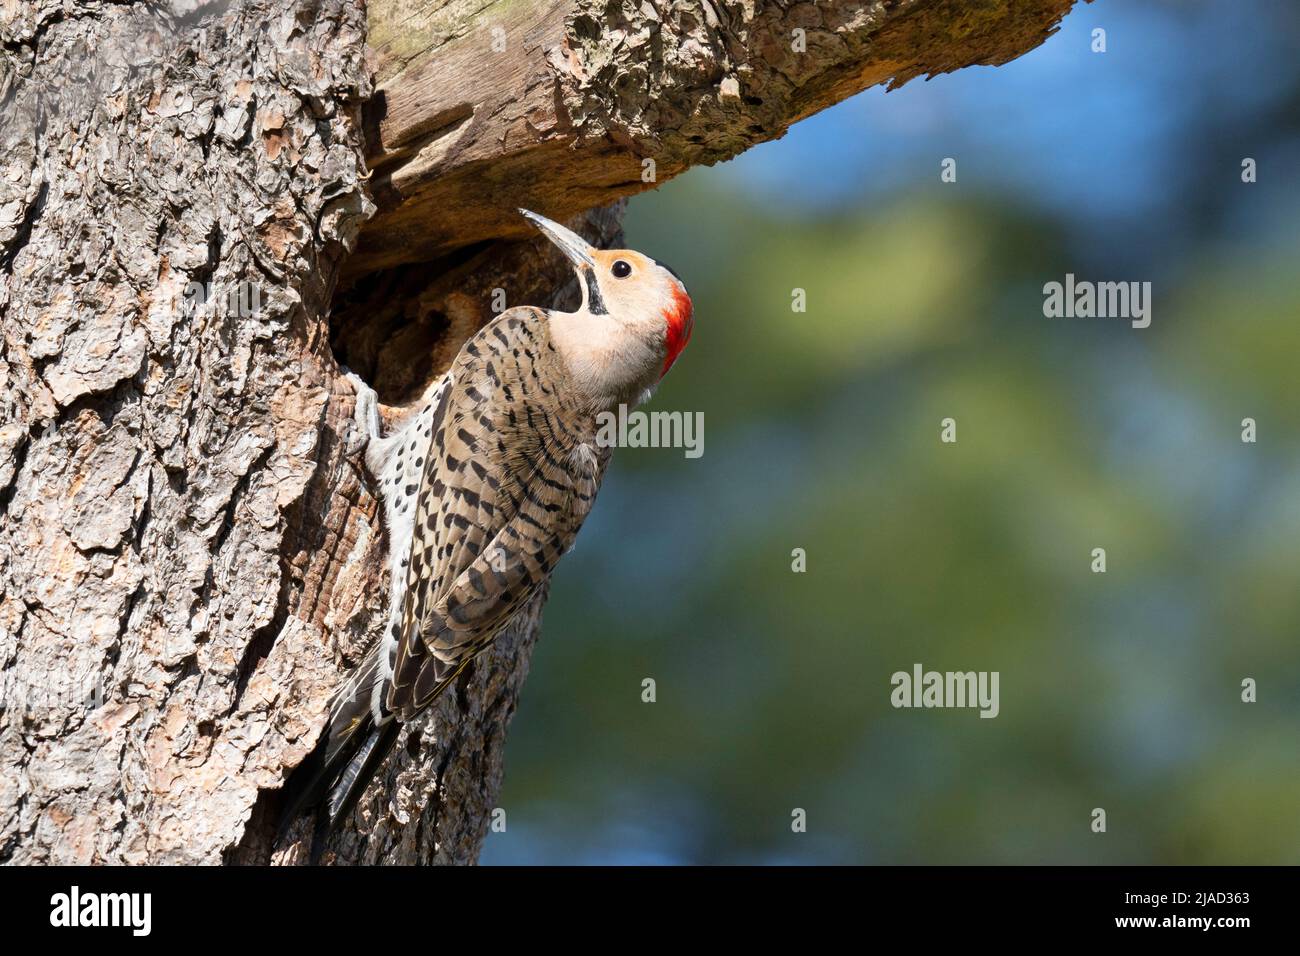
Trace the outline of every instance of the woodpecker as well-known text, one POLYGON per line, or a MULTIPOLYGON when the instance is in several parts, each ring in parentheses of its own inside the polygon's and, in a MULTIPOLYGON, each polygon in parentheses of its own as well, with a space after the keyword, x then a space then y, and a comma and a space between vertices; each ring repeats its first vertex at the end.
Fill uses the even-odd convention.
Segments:
POLYGON ((594 501, 612 450, 596 442, 598 416, 646 400, 688 343, 693 325, 693 303, 674 271, 637 251, 596 249, 571 230, 534 212, 519 210, 573 263, 583 297, 574 313, 522 306, 505 311, 465 342, 446 374, 429 387, 415 411, 394 433, 383 437, 375 392, 349 372, 356 393, 355 434, 364 445, 364 461, 382 496, 390 547, 390 604, 383 637, 336 695, 321 744, 290 781, 280 836, 303 809, 317 807, 312 859, 318 859, 325 838, 348 813, 396 740, 399 726, 426 709, 529 603, 573 542, 594 501))

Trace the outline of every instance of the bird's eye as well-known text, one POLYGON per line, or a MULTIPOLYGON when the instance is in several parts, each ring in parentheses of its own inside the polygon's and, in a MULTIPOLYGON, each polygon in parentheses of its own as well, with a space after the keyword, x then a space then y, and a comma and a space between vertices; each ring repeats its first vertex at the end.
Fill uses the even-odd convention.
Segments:
POLYGON ((611 270, 614 277, 622 279, 628 277, 632 271, 631 265, 627 261, 619 259, 614 262, 611 270))

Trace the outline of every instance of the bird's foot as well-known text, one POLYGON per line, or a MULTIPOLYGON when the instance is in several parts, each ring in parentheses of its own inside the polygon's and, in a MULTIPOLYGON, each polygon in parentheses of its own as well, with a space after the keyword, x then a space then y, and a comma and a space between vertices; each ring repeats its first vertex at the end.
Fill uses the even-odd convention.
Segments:
POLYGON ((348 427, 345 439, 345 453, 350 456, 359 453, 371 442, 380 438, 381 419, 379 415, 377 393, 359 376, 344 367, 344 376, 352 384, 356 397, 353 418, 348 427))

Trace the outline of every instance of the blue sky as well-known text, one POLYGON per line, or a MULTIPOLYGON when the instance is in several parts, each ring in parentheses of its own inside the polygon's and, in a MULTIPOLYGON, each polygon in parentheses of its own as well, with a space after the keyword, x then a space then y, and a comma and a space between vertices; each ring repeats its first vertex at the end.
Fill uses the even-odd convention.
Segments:
MULTIPOLYGON (((920 179, 936 179, 942 158, 957 158, 959 182, 994 188, 1011 199, 1068 213, 1083 227, 1140 226, 1148 217, 1176 214, 1185 180, 1182 172, 1195 135, 1230 134, 1236 120, 1245 129, 1256 115, 1283 110, 1288 84, 1262 80, 1295 74, 1300 58, 1295 29, 1239 30, 1244 18, 1300 20, 1296 4, 1280 1, 1150 3, 1140 8, 1110 0, 1075 7, 1056 35, 1032 52, 1002 67, 974 67, 926 80, 918 79, 891 93, 875 87, 798 124, 783 139, 757 147, 726 164, 690 175, 718 178, 746 190, 754 202, 790 215, 819 214, 850 199, 887 195, 920 179), (1106 53, 1092 52, 1092 31, 1106 30, 1106 53)), ((1265 174, 1296 168, 1300 148, 1294 140, 1273 146, 1274 154, 1257 157, 1265 174)))

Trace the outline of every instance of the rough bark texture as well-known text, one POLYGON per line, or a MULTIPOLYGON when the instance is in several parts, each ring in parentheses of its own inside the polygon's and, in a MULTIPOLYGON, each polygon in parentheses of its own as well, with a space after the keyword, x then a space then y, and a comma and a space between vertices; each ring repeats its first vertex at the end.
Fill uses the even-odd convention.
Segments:
MULTIPOLYGON (((42 1, 0 7, 0 759, 0 862, 254 862, 301 859, 300 845, 272 852, 270 841, 282 780, 316 743, 329 694, 375 636, 383 618, 385 536, 368 482, 343 448, 353 401, 338 364, 348 362, 394 404, 410 399, 501 304, 557 304, 574 293, 557 258, 540 244, 502 241, 524 236, 516 205, 570 219, 603 244, 619 241, 620 198, 646 188, 644 159, 654 159, 657 181, 782 134, 790 123, 873 83, 1008 59, 1040 43, 1073 0, 872 3, 636 2, 629 0, 375 0, 368 14, 358 0, 257 0, 207 5, 42 1), (792 50, 793 30, 806 30, 807 52, 792 50)), ((500 780, 502 746, 537 633, 540 599, 440 705, 405 731, 395 756, 327 857, 336 862, 463 862, 475 859, 500 780)))
POLYGON ((650 188, 695 165, 716 163, 783 134, 792 123, 870 86, 951 71, 971 64, 1001 64, 1042 43, 1075 0, 893 0, 889 2, 762 2, 758 0, 535 0, 529 3, 458 0, 436 3, 391 0, 372 5, 371 41, 377 52, 376 95, 365 112, 377 215, 365 228, 362 244, 345 268, 349 277, 406 262, 431 259, 473 241, 530 235, 513 210, 519 204, 559 219, 650 188), (646 161, 654 161, 654 179, 646 180, 646 161))

